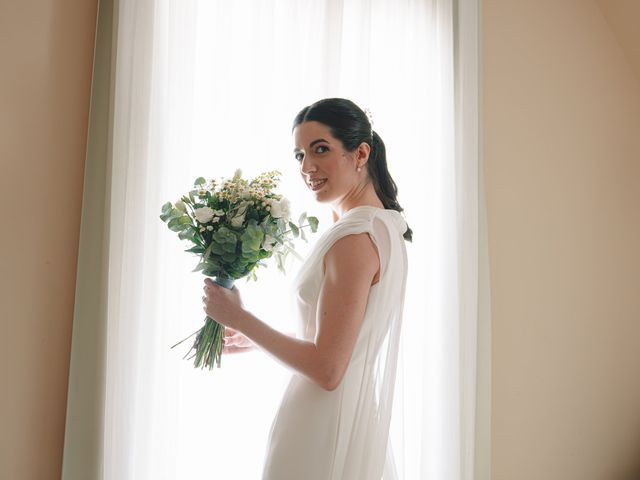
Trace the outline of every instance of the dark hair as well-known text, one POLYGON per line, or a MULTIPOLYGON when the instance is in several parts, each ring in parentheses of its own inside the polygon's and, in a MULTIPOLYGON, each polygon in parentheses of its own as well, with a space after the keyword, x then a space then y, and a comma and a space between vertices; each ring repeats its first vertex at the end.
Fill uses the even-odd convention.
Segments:
MULTIPOLYGON (((293 129, 302 123, 308 121, 316 121, 328 127, 333 137, 341 141, 345 149, 350 152, 354 151, 363 142, 370 146, 370 153, 367 165, 367 171, 377 194, 386 209, 392 209, 400 212, 404 210, 397 201, 397 187, 388 171, 386 157, 385 145, 379 135, 373 130, 370 122, 364 111, 351 101, 343 98, 325 98, 305 107, 296 115, 293 125, 293 129)), ((412 241, 412 230, 408 227, 403 236, 407 241, 412 241)))

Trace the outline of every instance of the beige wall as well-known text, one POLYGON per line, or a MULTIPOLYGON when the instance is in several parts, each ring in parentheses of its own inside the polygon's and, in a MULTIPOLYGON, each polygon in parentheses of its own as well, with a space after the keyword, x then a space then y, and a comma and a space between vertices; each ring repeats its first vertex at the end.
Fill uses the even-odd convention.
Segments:
POLYGON ((492 475, 493 480, 636 480, 640 478, 640 83, 625 48, 593 0, 483 0, 484 110, 484 150, 492 292, 492 475))
MULTIPOLYGON (((640 248, 640 84, 622 37, 610 28, 613 18, 626 19, 617 8, 605 16, 592 0, 483 0, 484 60, 484 150, 491 263, 493 327, 492 464, 494 480, 640 479, 640 248)), ((2 325, 0 419, 0 478, 41 479, 60 478, 74 291, 96 7, 97 0, 24 0, 0 5, 0 101, 0 197, 5 213, 0 245, 2 256, 0 283, 0 318, 2 325), (6 209, 23 207, 15 216, 6 209)))
POLYGON ((0 356, 0 377, 2 384, 0 399, 0 478, 16 480, 59 479, 61 470, 71 333, 74 299, 79 230, 97 0, 7 0, 0 3, 0 201, 3 213, 0 241, 0 318, 2 329, 0 356))

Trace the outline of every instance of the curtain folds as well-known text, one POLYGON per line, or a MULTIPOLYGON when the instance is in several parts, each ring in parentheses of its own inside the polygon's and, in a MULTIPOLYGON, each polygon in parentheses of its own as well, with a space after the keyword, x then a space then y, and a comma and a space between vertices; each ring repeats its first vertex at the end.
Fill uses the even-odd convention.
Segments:
MULTIPOLYGON (((291 153, 291 121, 300 108, 322 97, 346 96, 373 113, 374 128, 386 142, 389 168, 399 188, 399 200, 415 239, 408 247, 410 266, 391 432, 392 446, 400 479, 489 479, 490 332, 489 283, 480 139, 479 4, 476 0, 240 1, 102 0, 100 6, 84 196, 63 471, 63 479, 175 479, 215 472, 221 478, 258 478, 266 434, 288 372, 258 352, 224 361, 222 370, 198 371, 169 346, 198 328, 202 322, 201 277, 190 272, 194 264, 158 217, 162 203, 176 200, 198 176, 229 177, 238 166, 247 178, 273 168, 282 171, 280 189, 297 209, 319 217, 321 231, 332 222, 328 206, 315 204, 300 181, 291 153)), ((238 283, 246 304, 259 317, 288 332, 292 319, 272 305, 286 303, 280 296, 298 266, 292 262, 285 278, 272 267, 259 272, 259 284, 238 283)))

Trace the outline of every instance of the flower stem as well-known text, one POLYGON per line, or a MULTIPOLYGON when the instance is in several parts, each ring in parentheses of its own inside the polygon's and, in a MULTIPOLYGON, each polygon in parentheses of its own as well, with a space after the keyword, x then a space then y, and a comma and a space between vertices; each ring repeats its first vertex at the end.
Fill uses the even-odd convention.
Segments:
POLYGON ((170 348, 173 348, 179 345, 199 332, 202 328, 202 327, 190 335, 174 345, 170 348))
MULTIPOLYGON (((298 229, 300 229, 304 228, 311 225, 309 224, 305 224, 307 225, 299 226, 298 229)), ((287 233, 292 232, 291 228, 290 230, 288 230, 282 233, 282 235, 283 235, 287 233)))
MULTIPOLYGON (((196 351, 187 360, 194 358, 194 367, 203 369, 207 367, 212 370, 215 364, 219 369, 221 366, 221 360, 225 327, 207 315, 204 325, 200 329, 170 348, 173 348, 191 337, 196 336, 192 346, 183 358, 186 358, 192 351, 196 351)), ((233 287, 234 279, 221 272, 216 276, 212 280, 225 288, 232 289, 233 287)))

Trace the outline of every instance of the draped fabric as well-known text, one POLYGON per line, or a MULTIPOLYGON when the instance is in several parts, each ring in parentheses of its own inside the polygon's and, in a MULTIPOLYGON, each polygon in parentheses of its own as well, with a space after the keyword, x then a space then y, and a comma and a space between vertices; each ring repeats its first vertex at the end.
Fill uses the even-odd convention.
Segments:
MULTIPOLYGON (((158 218, 161 204, 178 199, 199 175, 216 178, 241 168, 247 177, 275 168, 282 172, 281 191, 297 210, 320 218, 319 232, 297 246, 303 257, 333 222, 327 206, 315 204, 301 179, 292 155, 291 123, 298 110, 323 97, 348 97, 372 112, 374 128, 386 143, 388 167, 398 187, 403 214, 414 233, 414 242, 406 244, 409 265, 401 333, 386 351, 397 349, 396 379, 387 378, 382 384, 394 383, 392 410, 389 427, 390 449, 398 479, 457 479, 488 478, 488 283, 478 122, 478 3, 474 0, 282 0, 270 2, 251 0, 103 0, 100 4, 82 223, 75 315, 62 478, 133 479, 173 479, 216 474, 216 478, 259 478, 270 425, 286 387, 289 373, 260 352, 223 360, 224 368, 212 372, 196 370, 169 346, 198 328, 202 323, 201 277, 191 271, 194 263, 158 218)), ((286 332, 297 321, 281 307, 300 266, 292 261, 284 278, 273 266, 259 272, 259 283, 238 283, 246 305, 259 317, 286 332)))
POLYGON ((281 480, 305 478, 309 480, 380 479, 385 470, 384 480, 398 479, 392 452, 387 450, 394 392, 396 370, 406 287, 408 260, 403 234, 408 226, 399 212, 370 206, 357 206, 348 211, 318 239, 293 283, 292 295, 296 300, 299 338, 314 342, 319 328, 319 301, 323 276, 323 258, 334 243, 346 235, 368 233, 376 246, 380 261, 380 280, 371 287, 361 327, 344 377, 335 390, 326 391, 305 377, 294 373, 287 387, 271 428, 263 478, 267 480, 281 480))

